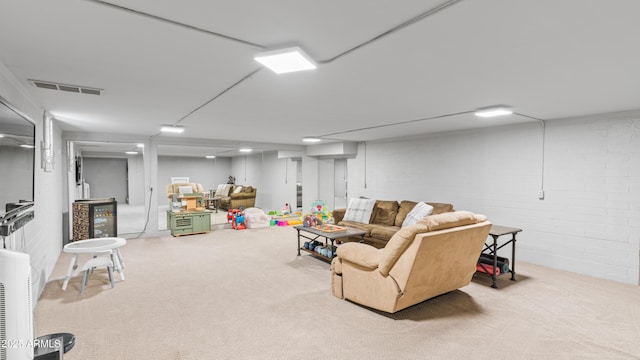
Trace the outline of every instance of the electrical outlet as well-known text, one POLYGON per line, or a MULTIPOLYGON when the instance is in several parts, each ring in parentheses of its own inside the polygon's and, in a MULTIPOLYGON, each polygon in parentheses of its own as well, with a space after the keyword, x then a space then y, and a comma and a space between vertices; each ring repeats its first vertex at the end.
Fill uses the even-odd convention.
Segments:
POLYGON ((538 194, 538 198, 541 200, 545 199, 544 198, 544 190, 539 190, 538 194))

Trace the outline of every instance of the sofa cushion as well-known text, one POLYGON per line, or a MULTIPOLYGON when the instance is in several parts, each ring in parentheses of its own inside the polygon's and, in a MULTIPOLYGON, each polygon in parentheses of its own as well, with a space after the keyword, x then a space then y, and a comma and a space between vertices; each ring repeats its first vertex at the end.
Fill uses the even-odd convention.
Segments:
POLYGON ((371 228, 370 237, 386 241, 390 240, 396 232, 400 230, 402 228, 395 226, 379 226, 372 229, 371 228))
POLYGON ((457 211, 453 212, 450 212, 429 216, 419 221, 417 225, 428 227, 428 231, 433 231, 446 229, 461 226, 479 223, 487 220, 486 216, 481 214, 477 214, 467 211, 457 211))
POLYGON ((375 202, 374 199, 351 198, 344 217, 342 221, 349 221, 362 223, 367 224, 369 223, 375 202))
POLYGON ((368 233, 364 236, 369 236, 372 230, 379 226, 371 224, 365 224, 358 222, 348 221, 344 221, 344 220, 338 223, 339 226, 345 226, 355 228, 359 230, 365 231, 368 233))
POLYGON ((194 193, 194 190, 192 185, 182 185, 180 186, 179 187, 179 191, 177 191, 181 194, 189 194, 194 193))
POLYGON ((414 207, 407 215, 403 222, 401 227, 406 227, 415 224, 420 220, 431 214, 434 208, 432 206, 420 201, 414 207))
POLYGON ((398 211, 398 201, 389 201, 377 200, 373 209, 370 223, 390 226, 394 226, 396 216, 398 211))
POLYGON ((400 204, 398 210, 395 220, 394 225, 400 227, 404 221, 408 213, 414 208, 417 203, 417 202, 407 200, 403 200, 400 204))

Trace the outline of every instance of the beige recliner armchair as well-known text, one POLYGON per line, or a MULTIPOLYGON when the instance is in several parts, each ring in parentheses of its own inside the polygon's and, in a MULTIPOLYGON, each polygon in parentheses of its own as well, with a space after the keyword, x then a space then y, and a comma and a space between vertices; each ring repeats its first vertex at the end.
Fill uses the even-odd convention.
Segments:
POLYGON ((455 211, 426 217, 414 225, 403 228, 392 237, 384 248, 378 249, 367 244, 350 242, 339 246, 337 250, 337 256, 332 262, 332 291, 334 295, 384 312, 393 313, 436 296, 452 291, 469 284, 475 271, 478 259, 488 235, 491 225, 486 216, 464 211, 455 211))

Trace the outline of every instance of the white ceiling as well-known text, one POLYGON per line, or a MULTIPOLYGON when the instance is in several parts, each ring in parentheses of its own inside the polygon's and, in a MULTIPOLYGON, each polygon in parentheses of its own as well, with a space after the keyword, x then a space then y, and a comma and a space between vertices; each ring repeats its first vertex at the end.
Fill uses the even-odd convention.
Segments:
POLYGON ((302 144, 303 136, 324 136, 330 139, 363 141, 522 122, 538 118, 543 120, 640 109, 640 20, 640 0, 475 0, 457 1, 431 0, 379 1, 364 0, 234 1, 188 0, 177 1, 110 0, 109 5, 93 0, 0 0, 0 60, 68 131, 140 135, 141 141, 157 135, 156 141, 169 147, 195 139, 202 152, 219 151, 259 141, 264 149, 302 144), (321 65, 314 71, 276 75, 252 60, 257 52, 292 45, 300 46, 321 65), (101 96, 62 92, 36 88, 29 79, 104 89, 101 96), (489 121, 472 116, 473 109, 499 104, 512 106, 517 114, 489 121), (158 135, 161 124, 179 124, 187 127, 184 135, 158 135), (400 25, 442 4, 451 5, 405 26, 400 25), (375 38, 396 27, 390 34, 375 38))

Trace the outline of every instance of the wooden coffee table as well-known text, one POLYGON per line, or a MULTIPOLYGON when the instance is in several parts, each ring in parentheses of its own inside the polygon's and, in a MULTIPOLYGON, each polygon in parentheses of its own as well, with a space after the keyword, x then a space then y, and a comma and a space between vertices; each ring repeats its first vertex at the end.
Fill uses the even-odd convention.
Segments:
POLYGON ((301 256, 301 250, 308 252, 324 260, 331 261, 331 258, 324 256, 301 247, 300 239, 303 238, 314 241, 320 238, 324 238, 324 243, 330 242, 333 247, 335 240, 343 238, 360 236, 363 243, 364 237, 367 233, 366 231, 348 227, 341 227, 345 230, 338 230, 326 231, 313 227, 305 227, 302 225, 293 226, 297 231, 297 236, 298 246, 297 255, 301 256))

